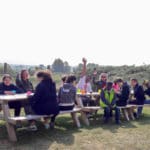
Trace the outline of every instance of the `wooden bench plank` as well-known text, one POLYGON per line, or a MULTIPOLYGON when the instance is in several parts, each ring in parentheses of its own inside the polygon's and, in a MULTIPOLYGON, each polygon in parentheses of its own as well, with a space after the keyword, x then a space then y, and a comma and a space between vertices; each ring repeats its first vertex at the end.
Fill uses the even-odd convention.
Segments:
MULTIPOLYGON (((51 117, 54 115, 28 115, 26 116, 11 117, 8 117, 8 122, 15 125, 17 121, 23 121, 36 120, 46 117, 51 117)), ((60 111, 59 115, 61 115, 70 113, 74 120, 77 121, 77 125, 79 125, 79 122, 74 114, 81 111, 81 108, 74 108, 73 110, 65 111, 60 111)))
POLYGON ((101 107, 97 106, 89 106, 85 107, 82 107, 82 111, 88 112, 95 111, 102 109, 101 107))

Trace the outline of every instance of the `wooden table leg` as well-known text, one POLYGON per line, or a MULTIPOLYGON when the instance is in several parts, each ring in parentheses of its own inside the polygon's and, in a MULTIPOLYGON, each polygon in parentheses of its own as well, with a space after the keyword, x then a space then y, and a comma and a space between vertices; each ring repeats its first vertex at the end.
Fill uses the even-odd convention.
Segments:
POLYGON ((128 120, 126 121, 130 121, 127 109, 126 108, 124 109, 123 107, 122 111, 125 116, 125 118, 128 120))
POLYGON ((134 113, 133 109, 131 108, 129 108, 128 111, 129 115, 131 116, 132 120, 135 120, 134 113))
POLYGON ((81 116, 84 123, 88 126, 90 125, 89 120, 86 114, 86 112, 82 111, 81 112, 81 116))
POLYGON ((8 134, 10 141, 15 142, 17 141, 17 138, 15 130, 14 125, 10 124, 8 121, 8 117, 10 117, 9 107, 7 102, 6 102, 2 104, 3 114, 4 112, 4 118, 6 122, 6 126, 8 134))
MULTIPOLYGON (((88 117, 87 118, 86 112, 82 111, 81 112, 81 117, 83 121, 85 124, 85 125, 89 126, 90 125, 88 117)), ((82 108, 84 107, 82 100, 80 96, 77 96, 77 105, 82 108)))
POLYGON ((82 108, 83 106, 84 108, 82 100, 80 96, 77 96, 77 100, 76 101, 78 106, 82 108))
POLYGON ((74 122, 79 129, 81 126, 79 119, 76 112, 72 112, 71 115, 74 122))

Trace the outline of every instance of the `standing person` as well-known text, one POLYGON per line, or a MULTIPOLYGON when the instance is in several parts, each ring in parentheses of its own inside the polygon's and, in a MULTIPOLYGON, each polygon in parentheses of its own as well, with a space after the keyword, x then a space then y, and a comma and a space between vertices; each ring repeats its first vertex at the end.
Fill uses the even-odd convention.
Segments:
POLYGON ((59 90, 58 98, 60 111, 72 110, 74 108, 76 101, 76 77, 73 75, 71 75, 67 77, 66 81, 63 85, 59 90))
MULTIPOLYGON (((24 69, 25 70, 22 70, 20 74, 17 76, 16 80, 16 84, 18 88, 23 92, 21 93, 32 92, 33 92, 34 89, 32 84, 30 80, 29 79, 29 75, 28 71, 24 69)), ((32 113, 31 107, 29 101, 25 100, 23 102, 22 100, 22 105, 24 108, 26 115, 28 115, 32 113)))
POLYGON ((31 105, 33 110, 35 114, 40 115, 52 115, 50 125, 47 118, 45 118, 45 123, 44 121, 45 128, 54 128, 55 120, 55 119, 59 112, 59 107, 57 102, 56 91, 56 87, 54 81, 53 81, 50 73, 45 71, 39 71, 37 74, 37 78, 39 82, 35 90, 35 94, 34 95, 31 99, 31 105))
MULTIPOLYGON (((129 104, 142 105, 144 105, 145 98, 144 91, 143 87, 140 85, 139 84, 137 79, 131 79, 131 86, 133 89, 133 93, 134 99, 133 100, 129 102, 129 104)), ((143 107, 138 107, 137 114, 136 113, 137 116, 135 117, 139 117, 142 113, 142 111, 143 107)))
POLYGON ((93 85, 94 83, 97 87, 96 91, 97 89, 97 91, 100 90, 104 89, 106 86, 108 77, 107 73, 101 73, 99 77, 99 79, 97 82, 96 79, 97 72, 94 72, 93 75, 93 85))
MULTIPOLYGON (((21 93, 21 91, 13 84, 12 83, 12 78, 9 74, 5 74, 2 79, 2 83, 0 83, 0 94, 5 95, 13 95, 17 93, 21 93)), ((8 103, 10 108, 11 108, 15 110, 14 115, 14 116, 18 116, 20 115, 21 107, 21 103, 18 101, 13 101, 8 103)))
POLYGON ((102 89, 101 96, 100 105, 104 110, 104 123, 108 123, 110 117, 112 117, 112 110, 115 110, 115 116, 116 124, 117 124, 121 123, 119 121, 119 117, 118 110, 117 110, 115 105, 116 103, 116 98, 115 93, 112 87, 112 82, 108 82, 105 89, 103 91, 102 89))

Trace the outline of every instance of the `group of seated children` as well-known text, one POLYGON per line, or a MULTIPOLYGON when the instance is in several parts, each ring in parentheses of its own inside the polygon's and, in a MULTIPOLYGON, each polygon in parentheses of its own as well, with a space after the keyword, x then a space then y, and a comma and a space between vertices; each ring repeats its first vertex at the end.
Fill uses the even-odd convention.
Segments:
MULTIPOLYGON (((98 73, 97 72, 95 68, 92 77, 88 76, 90 75, 86 75, 86 64, 87 62, 85 58, 83 58, 83 65, 82 72, 80 78, 80 79, 77 85, 77 89, 84 90, 87 92, 91 92, 93 91, 92 88, 91 83, 93 83, 94 91, 99 91, 101 92, 100 96, 97 96, 95 101, 95 105, 99 105, 99 103, 101 107, 104 108, 104 122, 108 122, 109 118, 112 117, 112 110, 115 110, 115 119, 117 124, 120 124, 120 109, 116 106, 126 106, 127 104, 136 105, 142 105, 145 103, 149 103, 150 101, 145 100, 145 94, 148 95, 150 95, 150 86, 149 82, 145 82, 144 85, 146 88, 145 92, 143 86, 139 85, 138 80, 136 79, 132 79, 130 85, 126 82, 121 79, 122 78, 117 79, 113 82, 108 82, 108 75, 105 73, 101 73, 98 81, 96 81, 96 77, 98 73)), ((141 115, 143 107, 141 106, 142 107, 138 107, 137 112, 133 113, 135 117, 139 117, 141 115)), ((86 106, 88 102, 88 104, 91 105, 89 100, 87 97, 83 96, 82 98, 81 96, 84 106, 86 106)))
MULTIPOLYGON (((12 84, 12 78, 11 76, 7 74, 3 76, 2 81, 2 82, 0 85, 0 94, 11 95, 13 95, 19 93, 25 93, 29 91, 34 93, 35 94, 31 97, 29 97, 29 100, 19 101, 8 102, 10 108, 13 108, 15 111, 15 116, 19 116, 20 114, 21 107, 24 107, 25 113, 27 115, 33 114, 42 115, 54 115, 51 117, 51 121, 49 124, 49 118, 44 118, 44 122, 45 128, 54 128, 55 117, 56 117, 59 112, 59 108, 57 100, 56 89, 55 83, 52 79, 51 74, 47 71, 41 71, 37 73, 37 78, 39 82, 34 91, 32 83, 29 80, 29 74, 27 70, 22 70, 20 75, 18 75, 16 81, 16 85, 12 84)), ((28 123, 30 123, 29 130, 35 131, 37 128, 34 120, 32 120, 28 123)), ((17 125, 20 127, 20 124, 17 125)))
MULTIPOLYGON (((91 82, 93 83, 94 91, 98 91, 102 94, 96 97, 94 102, 91 97, 81 96, 82 101, 84 106, 90 105, 100 105, 104 110, 104 122, 107 123, 112 115, 112 110, 115 110, 115 119, 117 124, 120 124, 120 111, 117 106, 126 106, 127 104, 131 104, 142 105, 150 102, 145 100, 145 94, 150 95, 150 87, 149 82, 144 82, 144 86, 147 88, 144 92, 143 86, 139 85, 136 79, 131 79, 131 86, 130 86, 125 82, 121 79, 117 79, 114 83, 110 82, 107 82, 108 78, 107 73, 101 73, 99 82, 95 80, 97 72, 95 68, 92 78, 86 75, 86 64, 87 62, 85 58, 83 58, 83 67, 81 75, 78 83, 75 75, 69 75, 62 78, 63 83, 59 90, 57 95, 55 82, 53 80, 50 71, 39 71, 36 76, 39 82, 34 91, 33 86, 29 79, 29 74, 27 70, 22 70, 20 74, 16 77, 16 85, 12 84, 12 78, 9 74, 4 75, 2 79, 2 83, 0 83, 0 94, 13 95, 19 93, 34 92, 34 95, 27 100, 21 101, 17 101, 9 102, 9 107, 15 110, 14 116, 20 116, 21 107, 24 107, 25 113, 27 115, 33 114, 42 115, 52 115, 50 124, 49 122, 49 118, 44 118, 44 124, 46 129, 50 128, 54 129, 55 119, 59 112, 59 111, 72 110, 77 103, 77 90, 83 90, 87 92, 93 92, 91 82), (131 94, 131 87, 133 92, 131 94)), ((29 129, 33 130, 37 130, 37 128, 34 120, 32 120, 28 123, 30 123, 29 129)), ((137 113, 135 113, 135 117, 139 117, 142 112, 142 107, 139 107, 137 113)))

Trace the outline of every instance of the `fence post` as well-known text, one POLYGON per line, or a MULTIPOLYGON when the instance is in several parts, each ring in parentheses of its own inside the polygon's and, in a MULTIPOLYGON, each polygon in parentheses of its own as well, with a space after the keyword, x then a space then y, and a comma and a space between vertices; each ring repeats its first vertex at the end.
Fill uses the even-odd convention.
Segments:
POLYGON ((4 68, 3 73, 6 74, 8 70, 7 71, 8 67, 7 63, 4 63, 4 68))

